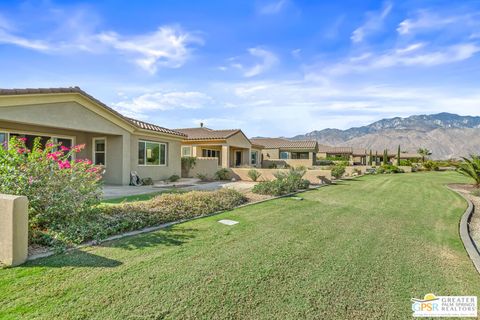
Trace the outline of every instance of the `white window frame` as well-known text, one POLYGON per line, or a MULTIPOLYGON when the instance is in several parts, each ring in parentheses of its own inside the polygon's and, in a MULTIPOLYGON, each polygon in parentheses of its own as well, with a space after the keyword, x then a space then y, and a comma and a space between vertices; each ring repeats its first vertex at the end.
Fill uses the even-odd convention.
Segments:
POLYGON ((159 155, 159 163, 158 165, 152 164, 147 164, 146 157, 146 144, 145 146, 144 151, 145 149, 144 156, 144 164, 139 164, 138 161, 138 149, 137 150, 137 165, 141 167, 160 167, 158 166, 164 167, 168 166, 168 144, 164 142, 153 141, 147 140, 138 140, 137 147, 138 148, 139 143, 143 142, 144 143, 151 143, 158 144, 159 146, 159 152, 160 150, 160 145, 164 145, 165 147, 165 164, 161 164, 160 161, 160 152, 159 155))
POLYGON ((96 162, 96 153, 103 153, 104 155, 104 162, 103 167, 106 168, 107 166, 107 138, 105 137, 96 137, 92 138, 92 161, 95 166, 96 162), (96 149, 96 141, 98 140, 104 140, 104 144, 105 146, 104 151, 97 152, 96 149))
POLYGON ((192 147, 190 146, 183 146, 181 147, 182 149, 182 155, 180 156, 185 157, 191 157, 192 155, 192 147), (188 149, 189 150, 189 154, 187 155, 183 153, 184 149, 188 149))

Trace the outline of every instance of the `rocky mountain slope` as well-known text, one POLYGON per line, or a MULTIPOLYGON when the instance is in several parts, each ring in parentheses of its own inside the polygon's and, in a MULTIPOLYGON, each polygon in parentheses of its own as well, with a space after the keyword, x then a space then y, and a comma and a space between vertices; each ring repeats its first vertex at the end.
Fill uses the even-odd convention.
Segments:
POLYGON ((332 129, 325 129, 293 137, 293 139, 313 139, 322 144, 337 146, 350 146, 378 150, 388 149, 395 150, 400 143, 403 150, 414 152, 421 147, 430 149, 433 153, 432 158, 441 159, 464 156, 471 154, 480 154, 480 117, 464 116, 446 113, 429 115, 418 115, 402 118, 384 119, 362 127, 351 128, 346 130, 332 129))

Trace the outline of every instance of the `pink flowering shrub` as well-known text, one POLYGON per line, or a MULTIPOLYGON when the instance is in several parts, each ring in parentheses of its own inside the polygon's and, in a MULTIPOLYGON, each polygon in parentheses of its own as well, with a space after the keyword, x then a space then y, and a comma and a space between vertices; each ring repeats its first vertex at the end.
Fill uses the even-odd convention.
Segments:
POLYGON ((91 161, 78 159, 72 160, 76 154, 83 149, 84 145, 75 146, 70 149, 59 144, 49 142, 44 146, 40 144, 40 139, 36 139, 32 150, 27 149, 24 139, 13 137, 9 142, 8 147, 0 147, 0 193, 27 196, 29 200, 30 241, 49 244, 54 242, 58 231, 64 226, 72 224, 76 221, 87 219, 92 215, 101 198, 100 169, 93 165, 91 161))

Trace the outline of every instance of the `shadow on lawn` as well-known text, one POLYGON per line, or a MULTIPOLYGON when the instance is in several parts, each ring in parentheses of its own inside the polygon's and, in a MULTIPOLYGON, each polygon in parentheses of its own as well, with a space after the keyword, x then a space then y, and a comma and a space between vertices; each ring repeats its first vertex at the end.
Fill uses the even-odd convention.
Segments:
POLYGON ((187 228, 176 228, 172 227, 136 236, 126 238, 102 244, 107 247, 111 247, 120 248, 128 250, 133 250, 141 248, 164 246, 180 246, 189 240, 194 238, 194 232, 198 231, 197 229, 187 228))
POLYGON ((32 261, 20 267, 50 267, 54 268, 71 266, 72 267, 96 267, 111 268, 119 266, 123 263, 122 262, 97 255, 87 252, 79 250, 75 250, 73 251, 53 256, 32 261))

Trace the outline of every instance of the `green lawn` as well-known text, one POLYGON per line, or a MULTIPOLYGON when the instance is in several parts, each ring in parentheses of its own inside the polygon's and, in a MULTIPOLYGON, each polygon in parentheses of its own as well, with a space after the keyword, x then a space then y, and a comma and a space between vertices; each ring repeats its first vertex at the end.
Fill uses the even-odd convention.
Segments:
POLYGON ((329 319, 409 319, 411 314, 410 297, 420 298, 430 292, 440 295, 480 295, 480 279, 466 253, 458 236, 458 222, 466 207, 464 200, 444 187, 445 183, 466 181, 455 173, 418 173, 398 175, 369 176, 301 194, 303 201, 284 198, 234 210, 220 215, 188 222, 169 229, 121 240, 106 245, 35 261, 22 267, 0 270, 0 319, 144 319, 179 318, 297 319, 306 318, 329 319), (237 219, 241 223, 230 227, 216 222, 221 218, 237 219))

